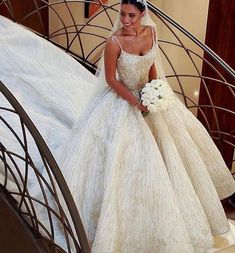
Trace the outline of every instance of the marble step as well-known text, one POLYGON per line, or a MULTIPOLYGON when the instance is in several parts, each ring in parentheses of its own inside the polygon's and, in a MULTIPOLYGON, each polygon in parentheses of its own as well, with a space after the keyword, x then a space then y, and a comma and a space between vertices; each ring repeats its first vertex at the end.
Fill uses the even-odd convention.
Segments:
POLYGON ((235 221, 231 220, 229 220, 230 226, 230 231, 224 234, 219 236, 215 236, 215 243, 214 248, 206 252, 209 253, 235 253, 235 221))

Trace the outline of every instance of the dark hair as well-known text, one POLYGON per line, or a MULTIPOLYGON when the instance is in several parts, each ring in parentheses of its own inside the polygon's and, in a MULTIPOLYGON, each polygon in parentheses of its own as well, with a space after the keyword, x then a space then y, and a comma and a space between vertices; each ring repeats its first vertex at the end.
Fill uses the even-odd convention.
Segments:
POLYGON ((145 0, 144 1, 142 0, 136 1, 138 0, 121 0, 121 4, 131 4, 137 7, 140 12, 143 13, 141 12, 145 11, 146 7, 145 3, 144 5, 145 0))

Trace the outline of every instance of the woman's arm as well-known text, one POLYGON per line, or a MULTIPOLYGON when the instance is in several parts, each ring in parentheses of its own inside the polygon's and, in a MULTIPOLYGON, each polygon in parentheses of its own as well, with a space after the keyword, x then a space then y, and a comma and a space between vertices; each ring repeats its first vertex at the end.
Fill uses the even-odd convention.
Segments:
POLYGON ((119 95, 124 99, 128 101, 131 105, 136 106, 137 106, 140 111, 147 112, 147 108, 140 103, 139 102, 138 98, 135 97, 121 82, 116 79, 117 60, 120 54, 120 48, 117 44, 117 42, 113 41, 115 39, 109 38, 106 44, 104 52, 104 59, 105 77, 107 82, 109 86, 113 88, 115 92, 119 95))

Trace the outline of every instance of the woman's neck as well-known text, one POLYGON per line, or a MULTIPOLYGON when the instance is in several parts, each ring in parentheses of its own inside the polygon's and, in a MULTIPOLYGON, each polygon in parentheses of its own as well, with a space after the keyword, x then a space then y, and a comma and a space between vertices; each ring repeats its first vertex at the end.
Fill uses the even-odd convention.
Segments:
POLYGON ((123 28, 122 28, 124 35, 129 35, 136 36, 136 37, 140 35, 142 32, 143 28, 141 25, 139 26, 138 27, 133 29, 129 31, 123 28))

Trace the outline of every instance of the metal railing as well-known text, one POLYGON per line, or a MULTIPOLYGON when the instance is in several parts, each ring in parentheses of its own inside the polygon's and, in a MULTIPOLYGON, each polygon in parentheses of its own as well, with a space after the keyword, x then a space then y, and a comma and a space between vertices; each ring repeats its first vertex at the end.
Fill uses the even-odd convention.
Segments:
POLYGON ((58 227, 65 240, 63 244, 65 252, 90 252, 85 232, 77 209, 68 187, 60 170, 48 147, 32 121, 10 91, 6 87, 0 80, 0 92, 8 102, 8 106, 0 107, 0 121, 12 134, 12 139, 16 146, 19 145, 16 153, 11 149, 0 141, 0 162, 2 162, 5 178, 1 182, 3 188, 8 190, 8 194, 18 201, 17 210, 21 216, 30 227, 36 238, 40 238, 42 234, 56 246, 54 247, 61 247, 57 243, 55 229, 58 227), (37 161, 31 155, 32 149, 37 149, 37 161), (34 190, 28 185, 33 178, 33 186, 34 190), (15 123, 13 126, 8 123, 9 118, 15 123))

